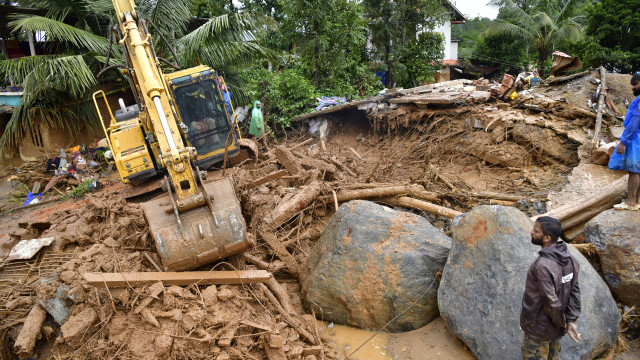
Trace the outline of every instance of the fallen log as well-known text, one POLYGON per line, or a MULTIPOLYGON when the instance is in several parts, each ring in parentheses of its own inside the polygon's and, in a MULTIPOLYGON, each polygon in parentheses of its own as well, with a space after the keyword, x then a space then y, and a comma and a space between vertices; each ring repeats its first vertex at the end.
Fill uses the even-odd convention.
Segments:
POLYGON ((294 257, 289 252, 283 244, 278 240, 274 234, 267 230, 259 229, 258 233, 260 236, 268 245, 279 258, 284 262, 286 267, 297 277, 299 278, 301 274, 300 266, 294 257))
POLYGON ((590 69, 582 72, 560 77, 558 77, 545 81, 545 85, 548 86, 564 82, 569 81, 573 79, 587 75, 590 73, 590 69))
POLYGON ((357 199, 364 199, 378 197, 386 197, 398 195, 403 195, 415 193, 418 193, 425 197, 428 197, 432 199, 431 201, 437 201, 437 195, 433 193, 428 193, 422 185, 412 184, 410 185, 385 187, 351 190, 342 190, 337 193, 337 198, 338 202, 344 202, 357 199))
POLYGON ((47 313, 37 302, 32 308, 24 321, 24 324, 19 333, 14 345, 14 352, 22 358, 27 358, 32 355, 36 341, 40 336, 41 329, 46 317, 47 313))
POLYGON ((275 307, 285 321, 297 331, 305 340, 314 345, 318 344, 316 340, 306 329, 304 329, 301 323, 299 322, 284 309, 270 290, 263 284, 258 284, 263 293, 269 300, 271 304, 275 307))
POLYGON ((599 145, 600 134, 602 123, 602 118, 604 107, 605 97, 607 89, 606 88, 606 72, 604 67, 600 66, 600 73, 601 81, 597 112, 596 117, 596 121, 593 139, 592 142, 592 151, 596 149, 599 145))
POLYGON ((280 170, 271 173, 265 176, 254 181, 246 186, 246 190, 249 190, 269 182, 283 177, 288 174, 286 170, 280 170))
POLYGON ((378 201, 392 205, 397 206, 416 209, 422 210, 427 212, 441 216, 444 216, 449 218, 453 218, 458 215, 462 214, 461 212, 438 205, 421 200, 405 196, 396 197, 380 198, 376 200, 378 201))
POLYGON ((531 218, 535 221, 538 217, 545 216, 551 216, 561 221, 563 230, 566 230, 590 219, 611 206, 606 204, 614 204, 619 201, 624 197, 624 193, 627 188, 628 175, 626 175, 604 187, 598 192, 584 197, 575 201, 543 214, 531 218), (586 211, 588 214, 580 214, 586 211))
POLYGON ((291 152, 291 151, 282 146, 278 146, 275 150, 276 157, 279 163, 292 175, 297 175, 302 174, 303 170, 302 166, 300 164, 295 157, 291 152))
MULTIPOLYGON (((314 139, 315 138, 310 138, 289 148, 290 152, 291 151, 297 148, 305 145, 313 141, 314 139)), ((276 159, 275 155, 262 162, 255 165, 254 168, 258 168, 263 166, 276 160, 276 159)))
POLYGON ((324 188, 320 182, 315 182, 300 189, 298 193, 289 200, 279 205, 272 211, 270 220, 267 216, 266 222, 270 225, 275 228, 279 227, 288 220, 299 213, 318 197, 324 188))
POLYGON ((237 271, 201 271, 179 272, 141 272, 119 273, 84 273, 83 277, 88 284, 100 288, 115 288, 133 286, 151 285, 160 281, 165 285, 176 285, 181 286, 194 284, 205 285, 263 283, 269 281, 273 274, 263 270, 239 270, 237 271))

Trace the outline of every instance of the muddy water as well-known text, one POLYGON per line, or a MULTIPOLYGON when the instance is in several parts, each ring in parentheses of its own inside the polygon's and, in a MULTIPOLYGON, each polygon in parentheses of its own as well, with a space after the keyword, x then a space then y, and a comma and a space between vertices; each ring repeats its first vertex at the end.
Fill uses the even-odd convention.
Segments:
MULTIPOLYGON (((374 334, 374 332, 360 329, 352 327, 324 322, 318 322, 324 331, 324 335, 329 337, 336 342, 335 350, 339 355, 339 359, 345 359, 346 355, 350 355, 362 344, 374 334)), ((387 333, 382 332, 376 335, 349 358, 351 360, 392 360, 393 358, 386 348, 389 338, 387 333)))

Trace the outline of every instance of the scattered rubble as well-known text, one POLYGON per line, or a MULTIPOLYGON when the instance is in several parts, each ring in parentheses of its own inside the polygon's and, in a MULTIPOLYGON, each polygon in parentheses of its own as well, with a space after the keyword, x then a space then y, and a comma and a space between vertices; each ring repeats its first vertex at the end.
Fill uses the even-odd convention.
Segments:
MULTIPOLYGON (((208 179, 232 176, 247 226, 247 236, 254 245, 244 253, 197 269, 206 272, 269 272, 263 282, 207 286, 196 273, 179 285, 162 282, 156 277, 144 284, 120 283, 118 288, 86 282, 84 273, 137 273, 162 277, 161 262, 138 204, 161 193, 156 182, 134 187, 121 184, 117 174, 102 163, 97 171, 99 188, 76 199, 60 200, 84 182, 67 174, 61 177, 46 172, 46 159, 3 170, 2 177, 33 191, 37 181, 45 191, 41 203, 21 208, 25 193, 17 197, 21 204, 3 202, 1 209, 8 210, 0 221, 0 254, 3 258, 18 241, 54 237, 54 242, 29 260, 0 263, 0 330, 10 330, 5 338, 14 347, 20 326, 33 307, 44 306, 48 317, 66 310, 69 314, 56 317, 65 329, 60 335, 60 325, 47 320, 40 333, 50 334, 38 341, 39 358, 100 355, 104 357, 177 358, 339 358, 331 342, 320 333, 313 317, 327 316, 317 308, 304 306, 300 282, 304 282, 315 247, 336 211, 349 208, 349 201, 366 199, 426 219, 443 239, 452 234, 452 219, 482 204, 503 205, 524 211, 513 216, 524 219, 544 213, 564 213, 565 238, 578 242, 588 221, 623 196, 622 180, 607 186, 615 177, 592 178, 589 190, 580 189, 576 181, 592 163, 591 147, 597 112, 586 103, 597 89, 595 72, 553 79, 551 86, 520 91, 513 101, 508 98, 511 84, 501 96, 488 96, 486 85, 467 81, 403 90, 326 109, 295 119, 286 139, 254 159, 229 168, 209 171, 208 179), (316 138, 308 138, 309 120, 316 121, 316 138), (72 326, 80 313, 86 321, 72 326), (589 193, 589 204, 581 198, 589 193)), ((585 336, 592 348, 562 346, 570 353, 595 354, 614 342, 615 310, 607 302, 606 312, 582 315, 581 329, 592 329, 585 336)), ((607 73, 608 97, 621 111, 630 97, 627 78, 607 73)), ((623 123, 611 109, 603 107, 602 127, 609 130, 623 123)), ((447 318, 447 326, 474 351, 469 324, 466 336, 447 318)), ((511 303, 498 315, 516 319, 520 301, 502 297, 511 303)), ((586 290, 593 298, 608 292, 603 283, 586 290)), ((519 329, 500 323, 511 334, 502 340, 520 345, 508 337, 521 336, 519 329)), ((509 295, 517 298, 525 279, 515 279, 509 295)), ((531 223, 506 219, 506 223, 522 231, 531 223)), ((533 258, 523 256, 513 274, 523 271, 533 258)), ((614 131, 602 131, 605 143, 616 141, 614 131)), ((459 263, 456 271, 470 271, 480 265, 469 259, 469 270, 459 263)), ((434 265, 420 280, 440 276, 434 265)), ((485 315, 473 325, 488 328, 485 315)), ((439 292, 449 287, 446 270, 439 292)), ((394 317, 407 307, 395 303, 394 317)), ((528 243, 528 228, 519 240, 528 243)), ((473 304, 458 313, 468 315, 473 304)), ((598 278, 595 270, 583 277, 598 278)), ((591 311, 593 304, 586 302, 584 311, 591 311)), ((452 302, 463 304, 464 298, 456 297, 452 302)), ((403 251, 388 253, 391 260, 403 251)), ((443 315, 452 313, 439 305, 443 315)), ((454 228, 462 223, 454 219, 454 228)))

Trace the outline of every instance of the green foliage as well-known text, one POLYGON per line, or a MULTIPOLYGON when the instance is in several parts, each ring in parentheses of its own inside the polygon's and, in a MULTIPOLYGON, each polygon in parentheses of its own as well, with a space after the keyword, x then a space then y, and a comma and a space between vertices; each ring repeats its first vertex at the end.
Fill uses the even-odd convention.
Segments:
POLYGON ((587 38, 582 41, 571 43, 572 54, 580 57, 584 65, 592 67, 603 66, 609 70, 626 73, 640 71, 640 23, 640 17, 637 0, 603 0, 589 5, 586 10, 588 21, 586 32, 587 38))
POLYGON ((23 204, 25 201, 29 192, 30 192, 30 188, 25 184, 24 183, 20 183, 16 188, 13 192, 12 190, 10 197, 9 202, 13 204, 23 204))
POLYGON ((418 34, 418 38, 409 42, 402 52, 402 61, 406 66, 408 75, 406 84, 402 85, 406 87, 412 87, 419 86, 421 81, 433 81, 433 75, 441 68, 442 64, 438 60, 443 57, 444 47, 444 36, 438 33, 425 32, 418 34))
POLYGON ((243 77, 246 82, 247 93, 253 100, 260 100, 263 104, 263 115, 269 126, 281 128, 287 128, 290 124, 290 119, 294 117, 305 113, 308 108, 312 107, 318 94, 311 81, 306 78, 296 69, 292 68, 286 69, 281 72, 275 73, 260 67, 255 67, 243 73, 243 77))
POLYGON ((527 42, 531 48, 535 49, 537 53, 537 59, 540 75, 544 77, 546 63, 557 44, 566 41, 577 41, 582 39, 584 35, 584 25, 586 18, 581 12, 584 0, 549 0, 536 2, 528 9, 524 9, 512 0, 502 0, 498 2, 503 4, 498 17, 485 32, 484 36, 510 36, 527 42))
POLYGON ((300 44, 300 54, 296 61, 302 73, 308 78, 313 79, 313 85, 324 92, 328 91, 327 95, 352 96, 358 96, 361 89, 367 88, 366 81, 361 81, 363 73, 362 64, 367 60, 366 47, 366 24, 361 6, 356 2, 348 0, 329 0, 321 2, 306 0, 281 0, 284 15, 280 28, 283 38, 286 42, 300 44))
POLYGON ((387 86, 391 87, 398 76, 400 84, 408 80, 407 66, 402 61, 402 51, 416 36, 419 31, 429 31, 444 20, 446 16, 441 2, 437 0, 363 0, 362 3, 365 9, 365 14, 370 18, 369 27, 376 57, 382 60, 387 66, 387 86))
POLYGON ((70 191, 67 194, 59 196, 61 200, 66 200, 71 198, 76 199, 80 198, 82 196, 86 193, 96 188, 97 181, 91 178, 86 179, 74 189, 70 191))

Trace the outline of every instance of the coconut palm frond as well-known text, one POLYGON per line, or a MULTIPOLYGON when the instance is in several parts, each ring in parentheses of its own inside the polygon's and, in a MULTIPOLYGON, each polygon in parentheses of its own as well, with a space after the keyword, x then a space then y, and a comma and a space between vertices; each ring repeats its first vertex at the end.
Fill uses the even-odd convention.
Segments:
POLYGON ((240 14, 227 14, 215 17, 188 34, 177 40, 177 44, 188 51, 194 49, 221 41, 229 41, 233 42, 252 41, 258 40, 266 36, 269 31, 276 28, 275 22, 270 18, 263 15, 251 13, 244 13, 240 14))
POLYGON ((547 34, 552 31, 557 29, 557 23, 546 13, 542 12, 538 12, 532 16, 536 23, 536 27, 542 31, 547 34))
POLYGON ((95 77, 81 55, 60 57, 50 60, 36 67, 25 77, 24 82, 25 93, 28 93, 34 96, 45 93, 52 90, 70 95, 74 98, 81 98, 97 85, 95 77))
POLYGON ((485 31, 483 34, 486 37, 492 36, 507 35, 515 36, 521 38, 531 41, 536 39, 536 34, 531 32, 530 28, 525 28, 501 19, 496 19, 485 31))
POLYGON ((584 4, 584 0, 563 0, 559 9, 557 13, 557 21, 560 22, 573 16, 576 15, 577 10, 584 4))
POLYGON ((578 41, 584 38, 584 28, 581 24, 570 23, 572 24, 567 24, 553 33, 550 37, 553 42, 559 39, 563 39, 571 41, 578 41))
POLYGON ((27 56, 14 59, 0 60, 0 78, 3 78, 8 81, 12 80, 17 83, 22 83, 27 75, 36 67, 56 58, 60 57, 60 55, 38 55, 36 56, 27 56))
POLYGON ((186 29, 187 22, 191 17, 191 10, 194 0, 156 0, 154 1, 146 0, 138 2, 138 12, 141 18, 148 18, 152 20, 157 27, 167 35, 172 30, 181 35, 186 29))
POLYGON ((52 39, 58 40, 62 42, 71 44, 78 48, 82 48, 101 53, 106 53, 108 46, 108 42, 106 38, 96 35, 92 33, 66 24, 59 21, 39 16, 28 16, 10 22, 8 26, 12 27, 14 32, 23 31, 35 32, 38 31, 44 31, 52 39))
POLYGON ((196 59, 200 59, 204 63, 215 68, 220 68, 229 66, 229 64, 244 65, 248 64, 257 58, 264 59, 274 64, 280 61, 279 56, 276 52, 268 48, 262 46, 254 42, 247 41, 239 42, 227 42, 225 41, 200 48, 193 52, 185 53, 187 62, 185 63, 194 63, 196 59))

